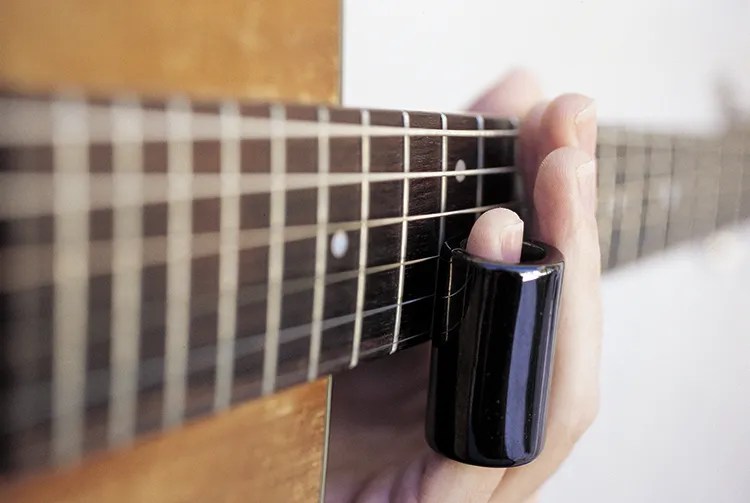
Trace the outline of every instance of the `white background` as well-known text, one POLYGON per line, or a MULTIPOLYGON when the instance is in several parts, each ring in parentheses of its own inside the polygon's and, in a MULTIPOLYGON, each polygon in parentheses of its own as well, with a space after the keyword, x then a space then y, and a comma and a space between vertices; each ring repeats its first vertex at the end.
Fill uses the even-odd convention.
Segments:
MULTIPOLYGON (((740 102, 750 105, 750 2, 743 0, 621 1, 530 1, 344 0, 343 94, 345 105, 447 110, 460 109, 510 67, 521 65, 536 70, 550 95, 573 90, 596 97, 602 121, 673 130, 713 130, 723 123, 716 90, 720 78, 730 83, 740 102)), ((599 419, 558 474, 544 488, 542 502, 750 502, 750 320, 746 319, 750 304, 750 227, 746 226, 607 275, 604 284, 605 326, 601 411, 599 419)))

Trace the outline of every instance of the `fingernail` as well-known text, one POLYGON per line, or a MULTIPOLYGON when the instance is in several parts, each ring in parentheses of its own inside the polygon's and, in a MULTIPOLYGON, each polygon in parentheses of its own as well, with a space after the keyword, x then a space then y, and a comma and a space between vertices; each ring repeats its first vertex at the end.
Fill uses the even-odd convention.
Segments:
POLYGON ((500 248, 502 259, 504 262, 516 263, 520 261, 521 250, 522 246, 524 225, 523 221, 519 220, 519 221, 508 225, 501 229, 499 238, 500 240, 500 248))
POLYGON ((586 147, 592 138, 589 138, 592 128, 592 123, 596 121, 597 107, 595 100, 588 98, 588 102, 577 112, 575 117, 576 133, 578 138, 579 146, 586 147))
POLYGON ((576 173, 580 198, 584 207, 590 214, 594 214, 596 210, 597 199, 596 190, 596 162, 592 160, 579 166, 576 170, 576 173))
POLYGON ((583 124, 587 123, 592 120, 595 119, 597 110, 596 101, 590 98, 585 98, 588 100, 583 106, 576 114, 575 119, 575 124, 583 124))

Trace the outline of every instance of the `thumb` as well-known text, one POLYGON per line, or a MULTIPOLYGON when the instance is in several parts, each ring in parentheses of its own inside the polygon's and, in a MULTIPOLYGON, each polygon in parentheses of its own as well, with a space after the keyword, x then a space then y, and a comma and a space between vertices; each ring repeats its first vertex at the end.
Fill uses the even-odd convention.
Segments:
POLYGON ((471 254, 485 259, 513 263, 517 263, 520 259, 523 238, 524 224, 515 212, 505 208, 497 208, 486 212, 480 216, 475 223, 468 238, 466 250, 471 254))

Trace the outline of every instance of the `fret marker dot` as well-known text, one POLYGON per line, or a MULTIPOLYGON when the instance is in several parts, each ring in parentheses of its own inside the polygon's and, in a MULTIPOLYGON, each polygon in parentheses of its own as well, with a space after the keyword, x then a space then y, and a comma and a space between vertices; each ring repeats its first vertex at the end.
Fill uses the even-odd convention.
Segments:
POLYGON ((330 250, 332 254, 335 258, 342 258, 346 253, 348 248, 349 242, 348 236, 346 232, 342 230, 337 230, 333 235, 331 239, 330 246, 330 250))
MULTIPOLYGON (((458 172, 462 172, 466 170, 466 165, 464 161, 465 160, 459 159, 456 163, 455 167, 455 171, 458 172)), ((466 177, 465 175, 461 174, 455 176, 457 182, 463 182, 466 177)))

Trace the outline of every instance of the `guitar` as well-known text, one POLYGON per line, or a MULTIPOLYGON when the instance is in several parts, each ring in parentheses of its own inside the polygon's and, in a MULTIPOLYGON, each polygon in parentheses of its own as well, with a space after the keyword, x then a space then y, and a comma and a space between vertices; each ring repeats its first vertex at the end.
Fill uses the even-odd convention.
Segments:
MULTIPOLYGON (((105 78, 89 69, 73 77, 39 73, 10 63, 2 76, 11 92, 0 99, 2 257, 3 461, 6 474, 0 495, 11 500, 216 500, 307 501, 319 497, 324 469, 327 376, 429 340, 437 249, 447 235, 466 233, 477 215, 493 206, 524 207, 513 164, 513 122, 472 115, 342 109, 328 105, 269 104, 257 99, 306 100, 309 81, 292 90, 263 91, 279 76, 260 75, 252 92, 226 88, 197 72, 187 80, 143 81, 115 73, 105 78), (57 89, 63 76, 95 96, 39 94, 57 89), (122 84, 142 92, 145 98, 116 93, 122 84), (208 99, 223 93, 237 98, 208 99), (150 98, 168 92, 173 98, 150 98)), ((750 209, 743 135, 732 132, 721 138, 676 137, 604 127, 600 135, 600 230, 604 265, 611 268, 746 217, 750 209)), ((322 35, 336 49, 333 3, 328 17, 308 27, 311 41, 322 35)), ((253 6, 276 22, 291 22, 284 10, 259 2, 253 6)), ((325 101, 335 89, 335 54, 332 50, 329 82, 315 98, 325 101)), ((18 5, 15 19, 38 23, 46 14, 18 5)), ((138 21, 158 19, 161 7, 145 7, 138 21)), ((96 26, 97 14, 79 11, 77 23, 96 26)), ((277 34, 258 30, 268 41, 286 47, 277 34)), ((185 29, 192 27, 194 12, 185 14, 185 29)), ((305 60, 304 46, 290 52, 305 60)))

